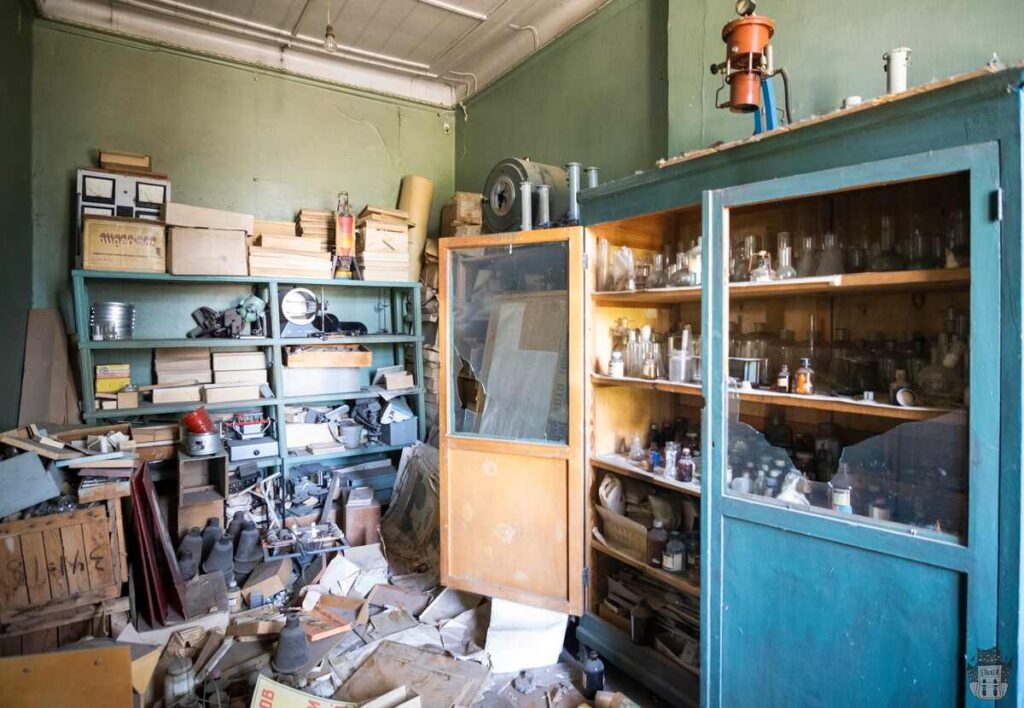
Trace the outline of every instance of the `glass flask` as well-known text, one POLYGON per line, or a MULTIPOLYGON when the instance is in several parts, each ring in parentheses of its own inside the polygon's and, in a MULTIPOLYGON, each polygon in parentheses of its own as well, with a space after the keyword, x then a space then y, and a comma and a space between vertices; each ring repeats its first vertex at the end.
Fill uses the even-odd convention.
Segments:
POLYGON ((793 265, 792 248, 789 232, 780 232, 777 236, 777 268, 775 272, 775 279, 780 280, 793 278, 797 276, 797 272, 793 265))
POLYGON ((879 243, 879 252, 870 260, 870 270, 878 272, 903 270, 906 266, 905 260, 895 251, 895 236, 892 218, 884 215, 881 219, 881 225, 879 243))
POLYGON ((795 333, 791 330, 781 330, 778 335, 774 340, 772 349, 769 353, 769 367, 772 372, 777 374, 784 364, 792 371, 797 361, 795 353, 795 333))
POLYGON ((749 282, 765 282, 773 280, 775 273, 771 266, 770 255, 765 251, 759 251, 751 255, 749 263, 748 278, 749 282))
POLYGON ((730 282, 743 282, 747 280, 748 276, 750 258, 753 252, 750 245, 755 237, 751 235, 745 236, 742 242, 737 244, 732 248, 730 268, 730 282))
POLYGON ((833 232, 826 232, 823 237, 823 246, 820 253, 815 274, 818 276, 824 276, 840 274, 844 273, 844 256, 837 237, 833 232))
POLYGON ((815 275, 818 265, 818 254, 816 249, 814 236, 806 235, 800 239, 801 247, 801 252, 796 264, 797 277, 811 277, 815 275))
POLYGON ((918 270, 929 269, 935 267, 934 254, 934 248, 931 239, 919 228, 915 228, 913 233, 909 242, 909 247, 908 260, 905 267, 909 270, 918 270))
POLYGON ((870 256, 866 235, 862 225, 857 238, 846 250, 846 272, 851 273, 857 273, 866 271, 868 267, 870 256))
POLYGON ((672 287, 683 287, 691 285, 691 281, 689 269, 688 256, 686 252, 681 251, 676 254, 675 270, 668 279, 668 285, 672 287))
POLYGON ((646 289, 652 289, 663 288, 667 286, 668 282, 668 277, 665 271, 665 256, 659 253, 655 255, 652 269, 646 280, 646 289))

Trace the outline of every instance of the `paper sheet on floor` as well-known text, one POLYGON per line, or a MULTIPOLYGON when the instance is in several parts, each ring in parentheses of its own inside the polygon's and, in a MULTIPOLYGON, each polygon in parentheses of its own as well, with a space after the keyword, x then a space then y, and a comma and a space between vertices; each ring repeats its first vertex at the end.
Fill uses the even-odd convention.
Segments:
POLYGON ((516 672, 527 669, 547 666, 557 662, 563 643, 569 615, 494 598, 491 603, 491 614, 485 648, 490 655, 494 673, 516 672))

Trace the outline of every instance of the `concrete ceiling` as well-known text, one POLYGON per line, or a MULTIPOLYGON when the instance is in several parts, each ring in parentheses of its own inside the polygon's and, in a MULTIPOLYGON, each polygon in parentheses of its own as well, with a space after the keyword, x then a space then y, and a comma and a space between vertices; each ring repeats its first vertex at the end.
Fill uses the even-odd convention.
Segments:
POLYGON ((41 17, 154 41, 451 108, 490 83, 563 32, 602 8, 611 0, 35 0, 41 17), (333 25, 337 48, 331 51, 324 45, 327 24, 333 25))

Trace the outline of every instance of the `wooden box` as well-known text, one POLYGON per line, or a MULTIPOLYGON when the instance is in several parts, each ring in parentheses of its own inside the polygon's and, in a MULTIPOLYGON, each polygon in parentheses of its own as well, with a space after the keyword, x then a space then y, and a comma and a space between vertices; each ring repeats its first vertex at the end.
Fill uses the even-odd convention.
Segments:
POLYGON ((645 563, 647 562, 647 529, 641 524, 598 505, 595 507, 601 519, 601 531, 604 537, 613 548, 629 555, 645 563))
POLYGON ((166 271, 165 229, 163 224, 146 220, 109 217, 87 217, 83 221, 82 233, 83 255, 83 269, 96 270, 162 273, 166 271))
POLYGON ((179 275, 248 275, 248 262, 245 232, 240 230, 210 229, 181 227, 176 226, 167 228, 168 238, 168 273, 179 275))
POLYGON ((219 384, 207 385, 203 387, 203 400, 207 403, 218 403, 244 401, 251 401, 260 399, 260 384, 253 383, 251 384, 219 384))
POLYGON ((162 388, 156 388, 151 391, 152 403, 157 404, 192 402, 199 402, 201 399, 201 387, 197 385, 190 386, 186 385, 179 385, 174 387, 162 388))
POLYGON ((358 253, 394 253, 407 255, 409 250, 409 225, 383 221, 367 220, 362 227, 356 231, 356 248, 358 253))
POLYGON ((254 352, 217 352, 213 354, 213 369, 215 372, 224 371, 267 369, 267 362, 265 353, 261 351, 254 352))
POLYGON ((169 226, 243 231, 251 234, 255 225, 253 215, 169 202, 163 205, 161 214, 165 223, 169 226))
POLYGON ((297 347, 288 347, 285 352, 285 360, 286 366, 294 368, 358 368, 372 365, 372 352, 362 345, 348 345, 336 344, 334 345, 312 345, 297 347))
POLYGON ((451 200, 446 203, 442 209, 442 234, 446 236, 444 229, 454 223, 473 225, 482 224, 482 193, 456 192, 451 200))
POLYGON ((0 523, 0 623, 25 622, 33 618, 115 598, 120 595, 125 570, 122 554, 124 539, 117 515, 118 500, 110 500, 104 504, 68 513, 50 515, 0 523))
POLYGON ((193 457, 179 450, 178 466, 177 530, 179 535, 194 526, 202 528, 211 517, 220 519, 223 527, 224 503, 228 489, 228 464, 226 455, 222 454, 213 456, 193 457))

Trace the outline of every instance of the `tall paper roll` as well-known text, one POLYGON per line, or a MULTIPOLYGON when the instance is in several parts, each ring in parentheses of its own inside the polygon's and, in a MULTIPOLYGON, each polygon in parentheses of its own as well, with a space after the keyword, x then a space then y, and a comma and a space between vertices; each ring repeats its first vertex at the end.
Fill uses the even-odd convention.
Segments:
POLYGON ((410 229, 409 236, 409 272, 412 280, 418 280, 421 270, 422 254, 426 243, 434 185, 432 181, 424 177, 415 175, 406 175, 402 180, 398 204, 398 208, 408 213, 413 225, 410 229))

